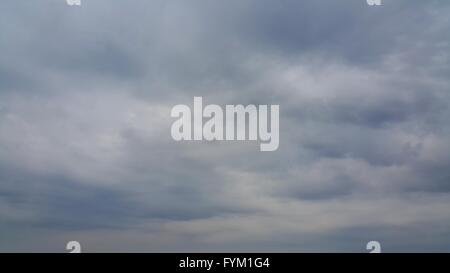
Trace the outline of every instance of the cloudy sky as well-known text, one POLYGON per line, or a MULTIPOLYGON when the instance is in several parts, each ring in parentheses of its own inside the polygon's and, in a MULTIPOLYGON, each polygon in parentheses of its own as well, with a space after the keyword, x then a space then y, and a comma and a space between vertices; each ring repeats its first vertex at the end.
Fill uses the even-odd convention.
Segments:
POLYGON ((364 0, 178 0, 82 0, 82 7, 68 7, 64 0, 2 0, 0 8, 0 251, 64 252, 67 241, 78 240, 86 252, 107 251, 183 252, 187 251, 364 252, 367 241, 378 240, 384 251, 450 251, 450 2, 445 0, 385 0, 382 7, 369 7, 364 0), (202 96, 205 104, 280 104, 280 148, 274 152, 260 152, 257 142, 174 142, 170 134, 170 109, 178 103, 192 105, 194 96, 202 96))

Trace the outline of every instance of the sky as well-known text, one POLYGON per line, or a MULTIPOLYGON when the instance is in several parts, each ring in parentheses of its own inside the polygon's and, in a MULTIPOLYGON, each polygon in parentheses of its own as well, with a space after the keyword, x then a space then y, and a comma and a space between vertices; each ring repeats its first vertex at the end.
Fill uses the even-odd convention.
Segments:
POLYGON ((449 252, 450 246, 450 1, 384 0, 382 7, 368 6, 364 0, 235 0, 217 1, 205 0, 83 0, 80 7, 68 6, 64 0, 2 0, 0 8, 0 252, 64 252, 67 241, 79 241, 84 252, 366 252, 366 242, 380 241, 383 252, 449 252), (260 152, 257 142, 175 142, 170 135, 172 106, 179 104, 192 105, 194 96, 202 96, 205 104, 280 104, 280 147, 275 152, 260 152))

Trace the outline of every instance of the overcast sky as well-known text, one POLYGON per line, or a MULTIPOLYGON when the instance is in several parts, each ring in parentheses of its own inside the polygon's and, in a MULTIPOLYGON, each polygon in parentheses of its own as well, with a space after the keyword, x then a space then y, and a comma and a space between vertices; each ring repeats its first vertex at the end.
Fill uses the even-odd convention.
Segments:
POLYGON ((0 8, 0 251, 49 251, 64 252, 67 241, 78 240, 86 252, 145 251, 156 252, 207 251, 341 251, 364 252, 367 241, 379 240, 384 251, 450 251, 450 2, 434 0, 383 0, 382 7, 369 7, 364 0, 179 0, 131 0, 82 0, 82 7, 70 7, 62 0, 2 0, 0 8), (205 104, 280 104, 280 148, 274 152, 260 152, 257 142, 175 142, 170 135, 170 109, 178 103, 192 105, 194 96, 202 96, 205 104))

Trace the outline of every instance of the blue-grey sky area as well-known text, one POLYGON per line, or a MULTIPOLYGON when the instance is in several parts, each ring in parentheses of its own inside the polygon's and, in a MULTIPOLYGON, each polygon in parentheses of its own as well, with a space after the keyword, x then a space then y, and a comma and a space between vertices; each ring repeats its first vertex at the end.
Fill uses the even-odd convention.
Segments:
POLYGON ((450 1, 424 0, 383 0, 383 6, 371 7, 363 0, 160 0, 82 0, 81 8, 68 6, 64 0, 2 0, 0 8, 0 251, 64 252, 67 241, 78 240, 86 252, 182 252, 187 251, 364 252, 367 241, 378 240, 384 251, 450 251, 450 1), (278 151, 261 153, 257 142, 175 142, 170 135, 170 109, 177 104, 192 105, 194 96, 202 96, 205 104, 280 104, 280 145, 278 151))

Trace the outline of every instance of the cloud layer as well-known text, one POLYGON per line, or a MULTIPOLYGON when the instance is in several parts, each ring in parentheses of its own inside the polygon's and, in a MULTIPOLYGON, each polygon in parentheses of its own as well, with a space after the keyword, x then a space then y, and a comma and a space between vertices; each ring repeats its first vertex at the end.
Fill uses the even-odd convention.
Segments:
POLYGON ((0 3, 0 195, 0 251, 64 251, 66 241, 79 240, 87 251, 365 251, 365 244, 372 240, 381 241, 384 251, 448 251, 450 243, 450 53, 450 4, 445 1, 386 0, 382 7, 370 7, 362 0, 336 1, 291 0, 275 1, 256 0, 204 1, 118 1, 108 0, 82 1, 82 7, 69 7, 62 1, 7 1, 0 3), (170 135, 170 109, 177 104, 192 104, 193 96, 202 96, 206 104, 280 104, 280 148, 275 152, 261 153, 255 142, 214 142, 208 143, 174 142, 170 135))

